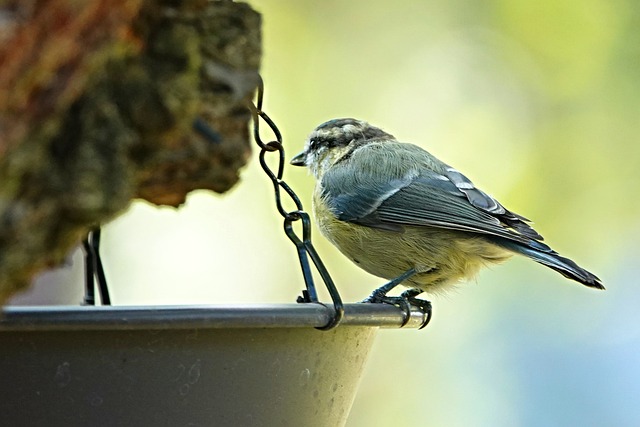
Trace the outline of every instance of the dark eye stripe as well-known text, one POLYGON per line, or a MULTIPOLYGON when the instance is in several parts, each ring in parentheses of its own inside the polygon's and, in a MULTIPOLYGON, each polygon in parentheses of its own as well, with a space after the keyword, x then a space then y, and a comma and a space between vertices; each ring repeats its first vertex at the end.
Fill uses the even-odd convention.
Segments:
POLYGON ((318 126, 311 135, 308 146, 310 151, 314 151, 320 148, 332 148, 345 146, 355 141, 356 142, 366 141, 374 139, 395 139, 393 136, 376 127, 372 126, 365 122, 354 119, 347 118, 343 119, 333 119, 318 126))

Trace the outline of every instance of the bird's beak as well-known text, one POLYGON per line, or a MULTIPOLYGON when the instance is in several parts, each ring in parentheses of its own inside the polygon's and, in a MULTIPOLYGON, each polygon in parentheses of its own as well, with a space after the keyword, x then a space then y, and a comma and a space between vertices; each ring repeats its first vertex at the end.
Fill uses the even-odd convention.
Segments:
POLYGON ((290 161, 290 164, 296 166, 306 166, 305 160, 306 156, 306 153, 307 152, 303 151, 293 157, 290 161))

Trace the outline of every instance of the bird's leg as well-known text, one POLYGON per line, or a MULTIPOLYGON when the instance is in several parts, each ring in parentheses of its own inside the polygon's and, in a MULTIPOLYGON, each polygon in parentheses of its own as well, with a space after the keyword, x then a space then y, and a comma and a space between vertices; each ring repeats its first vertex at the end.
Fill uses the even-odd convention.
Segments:
POLYGON ((375 290, 364 300, 362 302, 369 303, 373 303, 388 302, 384 299, 392 297, 387 297, 387 293, 392 290, 404 281, 417 273, 416 268, 410 268, 409 270, 380 287, 375 290))
POLYGON ((401 275, 375 290, 366 299, 361 302, 366 303, 386 303, 395 305, 402 309, 404 313, 404 319, 401 327, 405 325, 409 320, 411 315, 411 306, 413 305, 421 309, 425 318, 420 328, 424 328, 430 321, 432 314, 432 307, 430 302, 415 297, 423 292, 421 289, 417 288, 410 289, 402 293, 400 296, 394 297, 387 296, 387 293, 409 278, 417 273, 416 268, 412 268, 401 275))

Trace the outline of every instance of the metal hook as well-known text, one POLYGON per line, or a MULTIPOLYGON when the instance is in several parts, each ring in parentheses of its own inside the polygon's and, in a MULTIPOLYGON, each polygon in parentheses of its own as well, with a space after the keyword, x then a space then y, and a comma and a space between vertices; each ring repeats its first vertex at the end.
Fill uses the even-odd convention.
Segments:
POLYGON ((94 279, 97 279, 98 288, 102 305, 111 305, 110 297, 105 274, 101 259, 99 250, 101 234, 101 227, 95 227, 88 232, 86 238, 82 241, 82 246, 85 252, 85 294, 83 302, 84 305, 95 305, 95 284, 94 279))

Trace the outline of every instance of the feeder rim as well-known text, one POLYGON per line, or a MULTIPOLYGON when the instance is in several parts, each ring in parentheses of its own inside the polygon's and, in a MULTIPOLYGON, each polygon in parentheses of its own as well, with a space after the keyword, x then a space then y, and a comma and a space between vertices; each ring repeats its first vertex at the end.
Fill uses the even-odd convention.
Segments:
MULTIPOLYGON (((288 304, 223 304, 203 305, 97 306, 5 306, 0 314, 0 331, 85 330, 197 329, 252 328, 288 328, 321 327, 327 324, 333 314, 333 306, 320 303, 292 303, 288 304)), ((345 313, 339 327, 419 328, 423 322, 423 313, 418 309, 412 309, 411 315, 407 323, 402 327, 404 312, 397 307, 387 304, 345 303, 345 313)))

